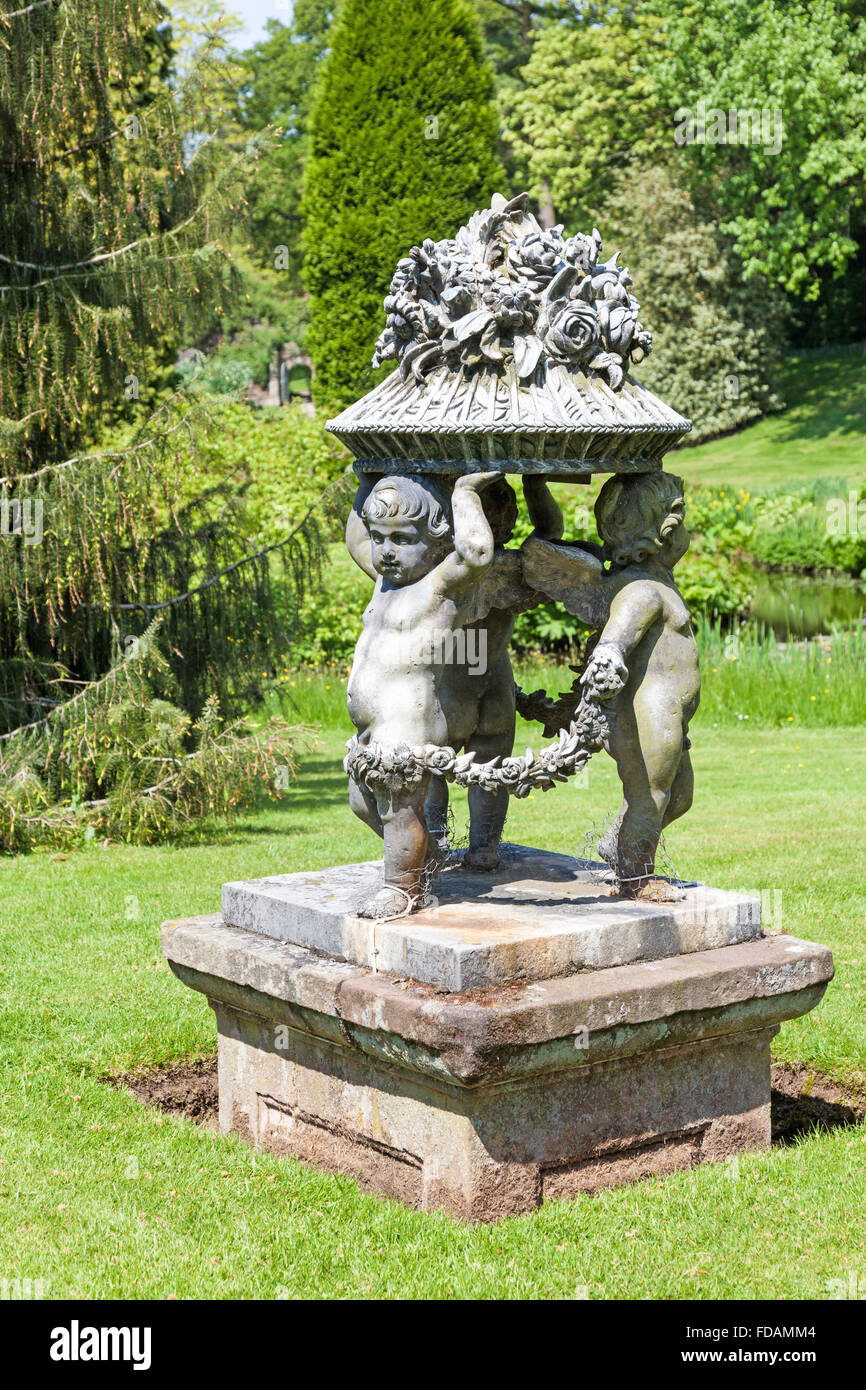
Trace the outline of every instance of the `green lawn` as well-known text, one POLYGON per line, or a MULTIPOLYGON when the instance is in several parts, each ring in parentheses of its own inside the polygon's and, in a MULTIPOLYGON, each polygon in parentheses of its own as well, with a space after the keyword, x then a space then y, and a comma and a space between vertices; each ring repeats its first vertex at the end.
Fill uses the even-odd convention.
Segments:
POLYGON ((715 486, 725 483, 758 492, 780 485, 823 477, 845 477, 851 486, 866 481, 866 353, 854 353, 831 356, 791 356, 785 362, 780 387, 788 408, 730 436, 668 454, 666 467, 683 476, 687 482, 715 486))
MULTIPOLYGON (((825 1298, 827 1280, 866 1274, 866 1127, 816 1134, 790 1147, 563 1204, 489 1228, 461 1228, 442 1216, 411 1212, 292 1161, 255 1154, 243 1144, 153 1111, 98 1078, 133 1067, 207 1054, 215 1047, 215 1022, 203 999, 174 980, 158 952, 158 927, 163 918, 215 910, 222 880, 326 865, 371 854, 372 840, 348 810, 339 758, 344 730, 332 729, 306 757, 302 775, 285 802, 192 845, 153 848, 91 847, 57 860, 41 853, 2 863, 2 1054, 1 1244, 3 1276, 46 1280, 46 1296, 191 1298, 430 1297, 825 1298)), ((696 730, 697 801, 691 816, 670 831, 668 849, 676 871, 721 885, 779 894, 783 928, 832 945, 838 973, 818 1011, 783 1029, 775 1051, 856 1086, 866 1084, 866 893, 862 878, 862 828, 866 814, 866 753, 860 729, 787 727, 696 730)), ((597 758, 585 789, 570 785, 513 805, 509 838, 581 852, 585 833, 617 804, 613 768, 597 758)))

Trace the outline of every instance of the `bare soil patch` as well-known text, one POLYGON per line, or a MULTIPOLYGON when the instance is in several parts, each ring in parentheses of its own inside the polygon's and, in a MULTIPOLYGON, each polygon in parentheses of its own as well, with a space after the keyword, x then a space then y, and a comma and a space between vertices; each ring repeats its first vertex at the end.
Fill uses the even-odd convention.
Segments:
POLYGON ((181 1116, 198 1124, 216 1127, 218 1111, 217 1059, 215 1055, 193 1062, 171 1063, 163 1067, 122 1074, 109 1079, 109 1084, 130 1091, 145 1104, 176 1116, 181 1116))
POLYGON ((805 1066, 774 1063, 772 1067, 772 1128, 774 1144, 783 1145, 794 1143, 801 1135, 815 1129, 832 1129, 860 1123, 866 1115, 866 1094, 844 1087, 805 1066))
MULTIPOLYGON (((774 1064, 772 1068, 772 1137, 774 1145, 788 1145, 816 1128, 830 1130, 859 1123, 866 1117, 866 1094, 844 1087, 804 1066, 774 1064)), ((216 1128, 218 1108, 217 1059, 215 1055, 194 1062, 172 1063, 164 1067, 123 1074, 110 1079, 110 1084, 130 1091, 145 1104, 211 1128, 216 1128)))

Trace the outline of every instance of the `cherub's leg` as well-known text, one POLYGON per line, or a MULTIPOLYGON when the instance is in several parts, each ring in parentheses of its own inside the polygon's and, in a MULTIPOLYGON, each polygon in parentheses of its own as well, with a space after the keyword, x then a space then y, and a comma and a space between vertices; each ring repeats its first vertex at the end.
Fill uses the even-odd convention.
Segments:
POLYGON ((360 819, 381 837, 383 836, 383 826, 382 819, 379 813, 375 796, 366 786, 350 776, 349 781, 349 803, 352 810, 360 819))
MULTIPOLYGON (((622 706, 611 723, 610 750, 616 761, 625 796, 618 821, 599 844, 599 851, 615 871, 624 893, 636 894, 653 874, 656 852, 662 828, 668 816, 672 790, 683 756, 683 732, 678 710, 661 708, 657 696, 654 704, 648 691, 637 694, 634 710, 622 706)), ((682 811, 686 810, 687 776, 686 772, 680 788, 682 811)))
POLYGON ((389 917, 405 911, 409 904, 423 896, 425 863, 428 844, 428 832, 424 814, 424 804, 429 781, 427 776, 411 794, 396 795, 387 800, 381 798, 377 804, 383 827, 384 849, 384 883, 381 889, 359 907, 359 915, 369 917, 389 917))
MULTIPOLYGON (((485 762, 497 757, 507 757, 512 754, 515 734, 515 708, 514 679, 508 655, 498 658, 483 678, 486 686, 480 703, 476 731, 466 740, 466 749, 475 753, 477 762, 485 762)), ((494 871, 501 866, 499 847, 509 806, 509 794, 504 790, 493 792, 474 787, 468 793, 470 820, 469 849, 464 860, 466 867, 481 871, 494 871)))
POLYGON ((475 787, 468 790, 470 817, 470 846, 464 858, 464 866, 477 871, 496 871, 502 864, 499 849, 508 809, 509 796, 506 790, 491 792, 475 787))
MULTIPOLYGON (((494 871, 501 866, 499 847, 509 807, 509 794, 503 789, 493 792, 477 787, 469 787, 468 798, 470 820, 469 849, 464 859, 466 867, 481 871, 494 871)), ((489 761, 498 756, 505 757, 512 755, 514 739, 514 725, 512 720, 510 730, 486 735, 476 734, 467 744, 467 751, 474 751, 478 762, 489 761)))
POLYGON ((685 749, 682 754, 680 762, 671 788, 669 801, 663 819, 663 828, 676 819, 687 813, 692 806, 694 786, 694 776, 689 750, 685 749))
POLYGON ((431 839, 439 853, 447 854, 450 847, 448 837, 448 823, 449 791, 447 781, 442 777, 434 775, 430 780, 430 785, 424 809, 426 822, 431 839))

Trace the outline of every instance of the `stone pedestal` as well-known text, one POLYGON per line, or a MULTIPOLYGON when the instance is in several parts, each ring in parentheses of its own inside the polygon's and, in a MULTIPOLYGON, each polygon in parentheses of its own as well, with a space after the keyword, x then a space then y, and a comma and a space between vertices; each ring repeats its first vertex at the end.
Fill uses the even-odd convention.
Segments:
POLYGON ((224 914, 169 922, 163 928, 163 949, 177 977, 207 996, 216 1013, 219 1036, 220 1127, 272 1152, 291 1154, 416 1206, 483 1221, 530 1210, 537 1204, 769 1145, 770 1040, 782 1021, 804 1014, 818 1003, 834 970, 828 949, 785 935, 762 937, 756 901, 694 886, 673 904, 638 904, 607 896, 591 865, 533 851, 513 851, 510 868, 481 882, 472 875, 475 909, 462 902, 464 876, 457 870, 442 875, 438 908, 383 924, 356 919, 345 908, 377 866, 363 865, 226 886, 224 914))

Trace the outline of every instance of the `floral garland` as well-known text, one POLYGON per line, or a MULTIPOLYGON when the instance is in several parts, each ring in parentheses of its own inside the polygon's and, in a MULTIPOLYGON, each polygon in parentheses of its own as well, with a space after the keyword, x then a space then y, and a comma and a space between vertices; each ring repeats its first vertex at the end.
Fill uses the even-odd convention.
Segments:
POLYGON ((522 757, 499 757, 477 764, 474 751, 460 755, 451 747, 428 744, 413 748, 405 745, 387 749, 376 743, 361 743, 356 735, 349 741, 343 770, 356 781, 367 785, 374 794, 390 795, 412 791, 430 773, 465 787, 479 787, 488 791, 504 790, 520 799, 537 790, 544 791, 582 770, 592 755, 607 743, 608 725, 602 705, 614 698, 622 688, 627 674, 616 649, 598 646, 581 678, 584 692, 568 728, 560 730, 559 739, 536 756, 530 747, 522 757))

